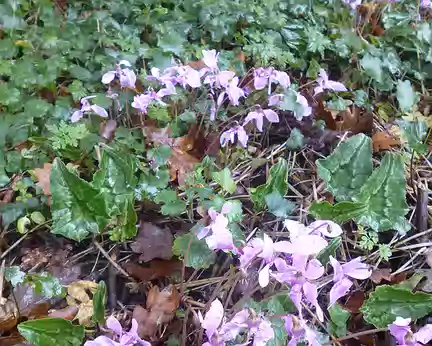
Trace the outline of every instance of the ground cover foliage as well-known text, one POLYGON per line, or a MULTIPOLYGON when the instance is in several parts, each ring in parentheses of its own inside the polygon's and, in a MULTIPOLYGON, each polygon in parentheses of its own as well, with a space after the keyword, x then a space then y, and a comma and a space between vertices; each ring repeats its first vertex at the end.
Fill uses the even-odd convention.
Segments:
POLYGON ((127 0, 123 1, 7 0, 0 4, 0 345, 69 345, 257 345, 422 345, 431 341, 432 259, 430 252, 430 118, 432 62, 432 4, 428 1, 329 1, 127 0))

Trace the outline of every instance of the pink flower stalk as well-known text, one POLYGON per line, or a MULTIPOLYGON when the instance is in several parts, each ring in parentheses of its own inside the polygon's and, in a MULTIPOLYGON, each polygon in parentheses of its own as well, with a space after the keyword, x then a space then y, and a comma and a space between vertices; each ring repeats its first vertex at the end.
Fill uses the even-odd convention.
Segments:
POLYGON ((250 112, 245 118, 243 126, 245 126, 245 125, 253 120, 255 120, 256 126, 258 130, 258 131, 262 132, 263 130, 263 118, 266 118, 269 122, 274 123, 278 123, 279 119, 278 114, 274 111, 270 109, 262 109, 258 105, 258 109, 259 110, 250 112))
POLYGON ((225 252, 231 251, 237 253, 237 249, 233 242, 232 234, 228 228, 229 221, 224 214, 229 213, 231 207, 227 207, 223 206, 221 213, 217 213, 214 209, 209 209, 208 213, 212 221, 209 226, 205 227, 197 234, 197 238, 201 239, 205 238, 205 240, 210 249, 215 250, 221 250, 225 252), (208 234, 211 232, 211 235, 208 234))
POLYGON ((330 291, 330 299, 329 308, 339 299, 347 294, 353 283, 349 278, 364 280, 370 277, 372 272, 367 264, 361 262, 361 257, 358 257, 345 264, 341 265, 334 257, 330 256, 330 263, 334 270, 334 276, 333 280, 335 283, 330 291))
POLYGON ((106 325, 114 334, 113 339, 106 336, 100 336, 95 339, 91 341, 86 341, 84 346, 134 346, 138 344, 142 346, 151 346, 151 343, 143 340, 138 336, 137 332, 138 328, 138 323, 134 318, 132 321, 132 325, 129 331, 124 331, 120 323, 114 316, 110 316, 106 321, 106 325))
POLYGON ((324 274, 324 268, 320 262, 316 259, 309 259, 309 257, 304 255, 292 254, 292 264, 288 265, 282 258, 278 258, 273 262, 278 272, 273 272, 272 275, 276 280, 282 283, 287 283, 291 285, 290 298, 301 314, 302 309, 301 304, 303 297, 305 297, 307 301, 315 307, 319 319, 323 322, 323 312, 317 301, 318 294, 316 285, 310 282, 319 278, 324 274))
POLYGON ((320 346, 321 344, 317 339, 317 335, 312 329, 307 326, 306 321, 301 318, 298 318, 294 315, 288 315, 282 319, 286 320, 285 321, 285 327, 287 332, 290 337, 290 340, 287 346, 295 346, 301 342, 307 342, 308 345, 316 346, 320 346))
POLYGON ((388 326, 390 333, 396 338, 398 345, 403 346, 418 346, 425 345, 432 340, 432 324, 428 324, 421 328, 416 333, 412 333, 410 326, 411 319, 407 318, 397 317, 395 321, 388 326))
POLYGON ((314 95, 316 95, 322 92, 327 89, 338 92, 347 91, 347 89, 342 83, 330 80, 329 79, 327 74, 325 70, 321 69, 319 74, 319 78, 317 80, 318 86, 314 88, 314 95))
POLYGON ((247 147, 248 137, 248 136, 243 126, 238 125, 222 133, 220 137, 220 141, 221 147, 225 147, 230 141, 233 145, 235 141, 235 136, 237 136, 238 142, 245 148, 247 147))
POLYGON ((131 65, 128 61, 122 60, 117 64, 117 68, 113 71, 109 71, 102 76, 102 83, 106 84, 110 84, 115 78, 119 79, 121 87, 135 89, 136 80, 137 78, 133 70, 130 69, 131 65), (128 68, 122 68, 122 66, 126 66, 128 68))
POLYGON ((79 121, 79 120, 83 118, 86 113, 93 112, 101 117, 105 118, 109 117, 107 111, 103 108, 99 106, 95 105, 91 105, 89 101, 87 101, 94 98, 97 96, 88 96, 81 99, 81 109, 74 112, 72 115, 70 120, 74 123, 79 121))
POLYGON ((273 83, 278 83, 285 89, 291 85, 289 77, 287 73, 281 71, 275 70, 273 67, 265 68, 260 67, 254 71, 254 86, 256 90, 263 90, 268 84, 268 94, 270 95, 271 91, 271 87, 273 83))

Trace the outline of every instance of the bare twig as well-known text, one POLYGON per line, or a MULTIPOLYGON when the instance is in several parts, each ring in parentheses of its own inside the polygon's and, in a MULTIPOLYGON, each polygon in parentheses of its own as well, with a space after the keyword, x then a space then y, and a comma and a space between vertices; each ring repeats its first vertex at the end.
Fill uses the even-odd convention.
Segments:
POLYGON ((131 276, 119 265, 114 261, 111 257, 103 248, 100 244, 100 243, 95 240, 93 240, 93 243, 96 247, 102 254, 118 272, 119 272, 126 277, 131 278, 131 276))

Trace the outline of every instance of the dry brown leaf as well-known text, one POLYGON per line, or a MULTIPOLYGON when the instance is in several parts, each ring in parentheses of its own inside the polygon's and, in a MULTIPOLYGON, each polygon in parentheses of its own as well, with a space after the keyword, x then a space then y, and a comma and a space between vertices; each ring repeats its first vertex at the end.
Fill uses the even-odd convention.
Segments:
POLYGON ((78 307, 74 306, 68 306, 62 309, 54 310, 50 311, 48 316, 52 318, 60 318, 71 321, 74 320, 77 315, 79 310, 78 307))
POLYGON ((379 133, 375 133, 372 137, 373 144, 373 148, 374 152, 377 152, 387 150, 391 150, 393 146, 401 145, 403 143, 399 140, 395 139, 390 135, 384 132, 377 132, 379 133))
POLYGON ((177 179, 179 185, 185 185, 187 176, 189 173, 194 171, 195 167, 201 161, 185 152, 174 147, 172 155, 168 160, 170 172, 172 180, 177 179))
POLYGON ((42 168, 36 168, 34 171, 36 178, 37 176, 38 182, 35 184, 42 188, 44 195, 49 196, 51 196, 50 176, 52 167, 52 163, 44 163, 44 167, 42 168))
POLYGON ((359 313, 362 306, 365 300, 365 296, 364 292, 360 291, 356 291, 349 295, 349 296, 343 308, 353 313, 359 313))
POLYGON ((348 109, 339 113, 337 122, 336 127, 338 131, 349 131, 355 134, 363 133, 367 134, 372 132, 373 126, 373 117, 371 113, 362 112, 360 108, 352 107, 352 110, 348 108, 348 109))
POLYGON ((78 312, 75 317, 79 322, 79 324, 84 326, 88 326, 92 325, 93 307, 93 303, 92 298, 93 294, 97 291, 98 284, 94 282, 88 281, 79 281, 75 282, 68 286, 68 296, 65 298, 69 306, 74 306, 78 308, 78 312))
POLYGON ((133 312, 133 317, 138 321, 138 333, 140 337, 153 336, 155 335, 159 326, 169 323, 174 317, 180 303, 180 297, 175 286, 170 285, 170 286, 165 287, 161 292, 157 286, 153 286, 150 290, 147 297, 146 309, 140 306, 136 306, 133 312))
POLYGON ((148 262, 155 258, 166 259, 170 259, 172 256, 173 237, 171 232, 168 228, 163 229, 157 226, 147 222, 140 222, 140 230, 135 242, 130 245, 133 252, 141 254, 139 260, 144 262, 148 262))
POLYGON ((127 273, 136 279, 140 281, 145 282, 164 277, 168 277, 181 270, 182 266, 182 262, 177 260, 168 260, 170 261, 162 260, 154 260, 150 262, 149 267, 144 267, 132 262, 128 262, 123 266, 127 273))
POLYGON ((11 299, 0 298, 1 299, 0 306, 0 332, 3 333, 11 330, 17 325, 18 321, 18 317, 19 315, 17 307, 14 301, 11 299))
POLYGON ((115 120, 111 119, 110 119, 106 122, 104 122, 100 124, 100 136, 105 139, 109 141, 111 141, 114 139, 116 130, 117 128, 117 123, 115 120))

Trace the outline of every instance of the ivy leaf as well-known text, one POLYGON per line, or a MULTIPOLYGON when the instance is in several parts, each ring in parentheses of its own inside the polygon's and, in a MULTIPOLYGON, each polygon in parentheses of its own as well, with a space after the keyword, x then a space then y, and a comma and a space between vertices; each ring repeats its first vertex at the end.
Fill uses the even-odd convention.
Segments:
POLYGON ((396 317, 409 318, 415 320, 425 316, 432 312, 432 295, 421 292, 414 293, 406 289, 387 285, 377 286, 374 292, 370 295, 368 299, 360 310, 363 314, 365 321, 372 324, 377 328, 381 328, 386 327, 395 321, 396 317))
POLYGON ((197 269, 205 269, 210 267, 215 261, 215 254, 207 245, 204 239, 199 240, 193 230, 192 231, 182 236, 178 237, 174 240, 173 249, 173 254, 181 258, 185 261, 185 265, 192 268, 197 269))
POLYGON ((107 298, 107 290, 106 285, 104 281, 100 281, 98 285, 97 290, 94 295, 93 298, 93 321, 102 325, 105 324, 105 310, 107 298))
POLYGON ((339 304, 334 304, 329 310, 329 312, 331 320, 331 331, 338 337, 342 337, 347 335, 347 322, 351 315, 352 314, 348 311, 342 308, 343 307, 339 304))
POLYGON ((412 112, 414 107, 420 99, 419 95, 414 90, 409 80, 402 81, 398 80, 396 95, 401 111, 407 113, 412 112))
POLYGON ((313 203, 309 210, 313 217, 318 220, 331 220, 337 223, 341 224, 352 219, 356 219, 365 213, 366 206, 362 203, 345 202, 341 202, 333 205, 328 202, 322 202, 320 203, 313 203))
POLYGON ((27 276, 25 281, 27 282, 33 287, 36 294, 40 294, 49 299, 56 297, 65 297, 65 291, 59 280, 51 275, 47 273, 42 273, 40 274, 32 274, 27 276))
POLYGON ((412 150, 414 150, 421 154, 425 155, 428 151, 428 146, 422 142, 426 136, 428 131, 428 126, 427 122, 420 119, 416 119, 418 120, 412 122, 404 120, 397 121, 397 123, 403 131, 403 138, 407 140, 408 147, 412 150))
POLYGON ((358 217, 357 222, 364 226, 368 226, 377 231, 384 231, 394 229, 404 234, 409 228, 405 215, 408 211, 408 206, 406 200, 406 184, 404 168, 404 164, 401 156, 394 153, 387 153, 383 158, 379 167, 373 172, 360 191, 359 196, 355 198, 357 202, 363 203, 366 207, 363 213, 358 217))
POLYGON ((223 171, 217 172, 213 172, 212 175, 213 180, 217 183, 226 191, 231 194, 235 193, 236 189, 236 185, 231 175, 231 171, 227 167, 222 170, 223 171))
POLYGON ((332 193, 338 200, 345 201, 351 200, 359 191, 371 174, 373 169, 372 160, 372 140, 367 136, 362 133, 352 137, 338 146, 331 155, 324 159, 317 160, 318 173, 321 178, 326 182, 328 191, 332 193))
POLYGON ((51 170, 52 213, 53 217, 53 224, 51 232, 55 234, 59 234, 76 241, 81 241, 90 234, 99 234, 105 227, 109 220, 105 196, 97 189, 68 170, 61 160, 56 159, 51 170))
POLYGON ((276 216, 276 217, 285 218, 290 215, 295 208, 295 204, 283 198, 278 191, 274 190, 271 194, 265 196, 265 201, 269 210, 269 212, 276 216))
POLYGON ((303 147, 305 143, 304 136, 297 128, 294 128, 291 132, 286 144, 287 149, 291 150, 295 150, 299 149, 303 147))
POLYGON ((279 192, 282 197, 286 194, 288 187, 287 179, 288 169, 287 161, 281 158, 277 164, 270 169, 269 177, 266 184, 257 187, 250 190, 250 195, 253 202, 258 209, 263 210, 266 205, 265 201, 265 197, 275 191, 279 192))
POLYGON ((19 266, 13 266, 5 268, 5 279, 11 283, 13 287, 15 287, 20 284, 24 283, 27 274, 21 271, 19 266))
POLYGON ((43 319, 28 321, 18 324, 18 330, 23 337, 30 343, 36 346, 50 346, 54 345, 63 346, 81 346, 84 338, 84 326, 75 326, 69 321, 59 318, 46 318, 43 319))

